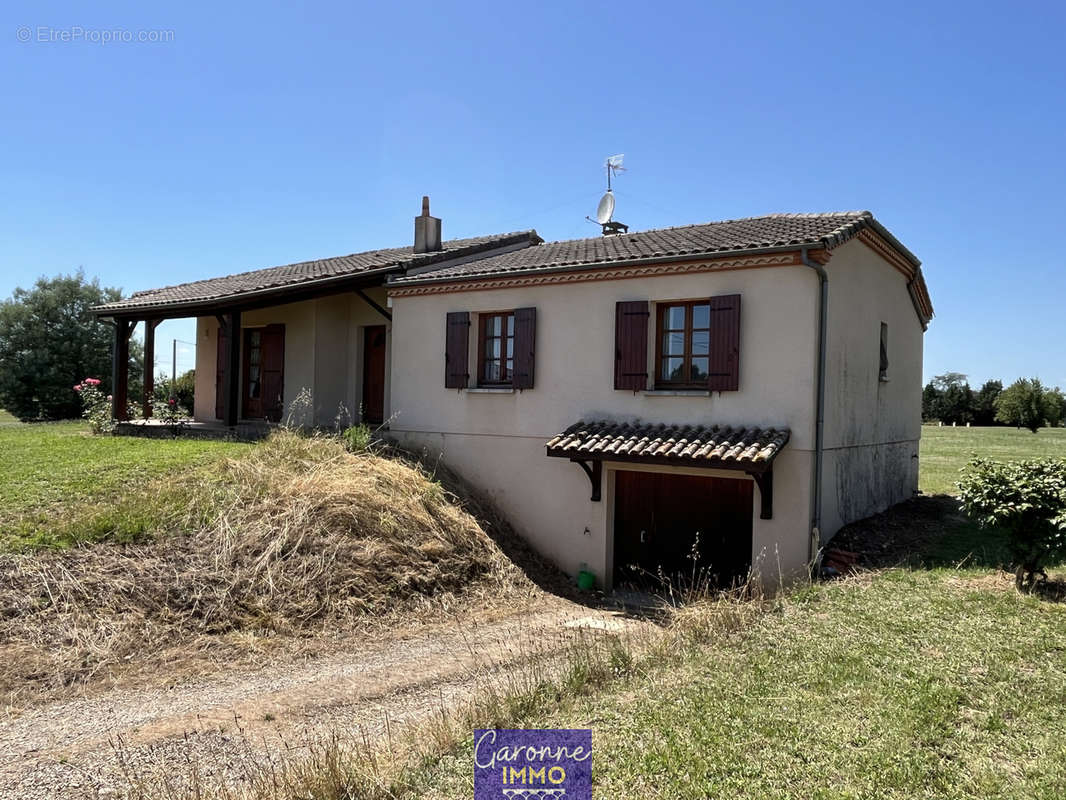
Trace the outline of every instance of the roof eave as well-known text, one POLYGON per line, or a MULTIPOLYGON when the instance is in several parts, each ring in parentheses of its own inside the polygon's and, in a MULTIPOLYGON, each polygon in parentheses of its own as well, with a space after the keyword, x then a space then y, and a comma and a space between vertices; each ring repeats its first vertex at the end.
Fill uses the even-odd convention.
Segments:
POLYGON ((659 263, 671 263, 713 258, 728 258, 743 255, 757 255, 787 252, 798 252, 801 248, 814 249, 827 249, 822 241, 805 244, 799 243, 768 247, 693 252, 686 254, 570 264, 540 268, 505 270, 488 273, 472 273, 468 275, 453 275, 434 278, 428 277, 415 280, 403 280, 391 281, 389 285, 396 288, 435 284, 460 283, 471 281, 488 280, 522 274, 549 274, 603 268, 625 267, 659 263))
POLYGON ((359 273, 336 276, 309 281, 304 281, 201 300, 126 306, 112 304, 93 307, 90 311, 97 319, 137 317, 141 318, 161 316, 174 317, 192 316, 192 314, 175 312, 201 311, 206 312, 258 304, 262 301, 278 296, 320 291, 325 295, 332 289, 342 289, 349 285, 360 288, 368 284, 378 283, 377 277, 384 277, 393 272, 403 272, 403 266, 392 265, 359 273))

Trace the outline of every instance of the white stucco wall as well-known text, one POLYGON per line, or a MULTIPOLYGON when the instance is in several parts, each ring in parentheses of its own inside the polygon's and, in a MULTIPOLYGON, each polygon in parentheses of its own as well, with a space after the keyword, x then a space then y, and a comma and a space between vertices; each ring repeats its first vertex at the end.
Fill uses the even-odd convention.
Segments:
MULTIPOLYGON (((777 267, 393 298, 394 328, 391 375, 393 434, 410 445, 438 453, 461 474, 488 494, 527 540, 571 574, 584 562, 602 578, 610 574, 609 552, 612 466, 606 464, 603 502, 589 501, 590 484, 578 465, 545 456, 544 444, 551 436, 581 419, 635 419, 652 422, 790 427, 793 438, 775 468, 775 519, 754 521, 754 558, 771 553, 787 572, 803 566, 806 558, 813 420, 817 281, 813 272, 801 267, 777 267), (740 390, 707 396, 664 396, 613 390, 615 302, 629 300, 668 301, 736 293, 742 294, 740 390), (529 391, 507 394, 449 390, 444 387, 445 318, 448 311, 488 312, 527 306, 537 307, 535 386, 529 391)), ((470 339, 476 339, 476 319, 470 339)))
MULTIPOLYGON (((338 408, 342 403, 354 420, 362 394, 362 367, 363 327, 386 324, 387 348, 391 337, 387 320, 354 293, 343 294, 249 311, 242 314, 242 329, 275 324, 285 324, 284 404, 286 409, 303 388, 311 389, 314 402, 314 425, 331 426, 338 415, 338 408)), ((197 320, 196 383, 194 417, 198 420, 214 420, 218 321, 213 317, 202 317, 197 320)), ((382 306, 386 303, 385 291, 381 287, 367 290, 367 294, 382 306)), ((388 411, 388 391, 386 391, 386 415, 388 411)))
POLYGON ((907 289, 907 278, 862 241, 854 240, 835 250, 827 267, 830 296, 829 300, 822 536, 824 542, 844 524, 875 514, 915 494, 918 486, 918 448, 921 430, 923 331, 907 289), (880 323, 888 325, 888 382, 879 380, 880 350, 880 323))

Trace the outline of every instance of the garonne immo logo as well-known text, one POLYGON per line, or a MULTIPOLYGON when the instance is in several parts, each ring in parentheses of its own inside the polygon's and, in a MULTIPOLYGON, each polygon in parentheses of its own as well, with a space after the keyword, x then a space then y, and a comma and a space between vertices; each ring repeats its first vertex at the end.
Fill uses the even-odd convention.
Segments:
POLYGON ((499 800, 503 798, 520 798, 524 800, 591 800, 591 729, 480 729, 474 732, 474 800, 499 800))

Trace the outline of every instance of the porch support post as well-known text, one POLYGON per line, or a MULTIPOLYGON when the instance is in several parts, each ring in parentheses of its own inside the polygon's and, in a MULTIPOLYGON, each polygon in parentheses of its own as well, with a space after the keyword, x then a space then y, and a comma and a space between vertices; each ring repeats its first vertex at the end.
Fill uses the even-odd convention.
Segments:
POLYGON ((155 329, 161 320, 145 320, 144 340, 143 389, 142 408, 145 419, 152 417, 152 402, 154 391, 155 336, 155 329))
POLYGON ((761 508, 760 519, 773 519, 773 474, 772 467, 764 472, 758 473, 750 473, 758 487, 760 492, 761 508))
POLYGON ((128 421, 128 389, 129 367, 129 339, 136 324, 135 320, 116 318, 114 323, 113 365, 112 378, 112 414, 115 419, 121 421, 128 421))
POLYGON ((231 311, 225 315, 228 340, 227 344, 223 374, 224 410, 224 421, 226 425, 232 427, 237 425, 239 409, 239 384, 241 333, 241 311, 231 311))

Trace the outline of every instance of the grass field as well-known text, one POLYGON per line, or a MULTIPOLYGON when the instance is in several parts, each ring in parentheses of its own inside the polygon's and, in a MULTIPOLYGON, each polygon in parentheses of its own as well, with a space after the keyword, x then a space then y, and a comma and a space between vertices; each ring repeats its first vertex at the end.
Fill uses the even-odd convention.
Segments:
MULTIPOLYGON (((695 642, 664 658, 621 663, 617 677, 601 689, 580 681, 569 689, 547 681, 502 709, 492 723, 501 727, 591 727, 594 732, 594 797, 939 798, 1061 798, 1066 776, 1066 604, 1019 594, 991 559, 969 557, 966 568, 895 568, 839 582, 815 584, 790 592, 742 628, 695 642)), ((26 426, 0 415, 0 548, 65 543, 145 529, 162 511, 155 503, 181 502, 166 489, 183 485, 181 479, 249 446, 232 443, 88 436, 81 422, 26 426), (143 496, 136 487, 153 482, 165 489, 143 496)), ((951 492, 959 471, 974 453, 1001 459, 1066 456, 1066 430, 923 428, 921 487, 927 494, 951 492)), ((443 745, 431 758, 410 764, 380 797, 471 797, 471 739, 464 732, 457 745, 443 745)), ((926 552, 925 564, 958 564, 964 555, 994 549, 991 536, 957 516, 943 517, 944 536, 926 552)))
POLYGON ((978 428, 923 426, 920 453, 920 489, 927 494, 955 494, 959 472, 974 455, 1001 460, 1015 460, 1050 457, 1066 458, 1066 428, 1045 428, 1034 434, 1025 429, 1003 428, 978 428))
MULTIPOLYGON (((135 497, 138 490, 155 479, 189 469, 209 469, 217 458, 247 449, 247 444, 187 439, 161 440, 90 435, 84 422, 21 424, 5 413, 0 420, 0 548, 29 543, 55 543, 77 538, 78 520, 100 513, 102 506, 117 507, 119 499, 135 497)), ((98 532, 100 524, 88 526, 98 532)))
MULTIPOLYGON (((1007 578, 978 570, 890 571, 841 583, 820 584, 793 595, 747 630, 687 653, 678 664, 649 664, 607 690, 553 701, 551 691, 506 726, 537 728, 593 728, 594 797, 701 798, 939 798, 943 800, 993 797, 1059 800, 1066 780, 1066 606, 1017 594, 1007 578)), ((451 798, 472 796, 472 740, 467 738, 455 752, 405 776, 403 797, 451 798)))

